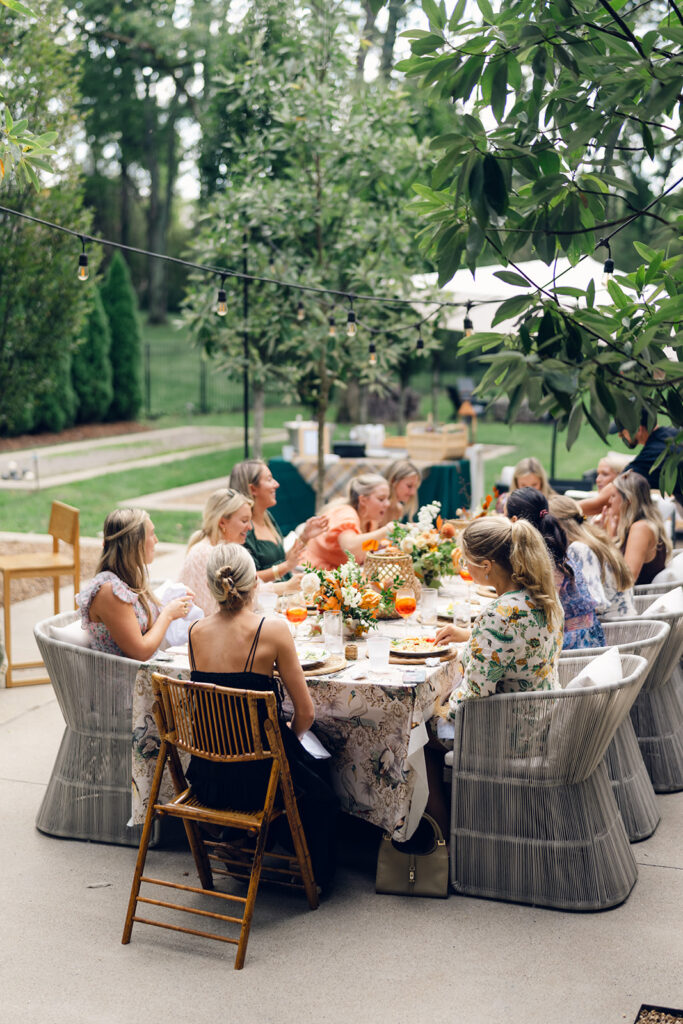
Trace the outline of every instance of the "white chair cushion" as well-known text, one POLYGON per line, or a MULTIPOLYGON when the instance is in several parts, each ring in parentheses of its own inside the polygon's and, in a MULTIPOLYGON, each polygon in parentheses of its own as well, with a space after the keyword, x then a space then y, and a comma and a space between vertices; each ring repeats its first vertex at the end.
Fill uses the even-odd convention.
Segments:
POLYGON ((660 614, 674 612, 683 613, 683 587, 680 586, 659 597, 643 611, 642 617, 646 618, 654 614, 660 614))
POLYGON ((683 582, 683 552, 674 557, 668 565, 653 578, 654 583, 670 582, 672 583, 683 582))
POLYGON ((596 657, 568 683, 565 689, 576 689, 614 683, 620 681, 623 677, 621 658, 617 647, 612 647, 596 657))
POLYGON ((51 636, 56 640, 87 648, 91 647, 90 640, 90 634, 82 628, 80 620, 77 620, 62 627, 51 625, 50 628, 51 636))

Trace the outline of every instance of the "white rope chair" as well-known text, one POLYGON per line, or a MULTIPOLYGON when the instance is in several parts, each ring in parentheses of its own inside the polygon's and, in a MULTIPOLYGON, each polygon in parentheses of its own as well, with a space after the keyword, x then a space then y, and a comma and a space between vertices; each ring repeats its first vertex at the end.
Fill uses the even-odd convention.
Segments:
MULTIPOLYGON (((463 702, 456 713, 452 781, 451 844, 451 885, 459 893, 573 910, 598 910, 624 902, 636 881, 637 869, 603 761, 608 746, 636 697, 645 667, 644 660, 628 654, 621 659, 624 677, 619 683, 581 689, 503 694, 463 702)), ((563 663, 563 673, 577 668, 568 660, 563 663)))
MULTIPOLYGON (((615 798, 631 842, 641 841, 653 834, 661 818, 652 784, 640 750, 630 715, 622 722, 606 752, 605 762, 615 798)), ((593 648, 584 652, 585 664, 614 645, 622 655, 631 654, 644 658, 649 668, 654 664, 670 631, 668 623, 656 620, 641 619, 629 621, 616 621, 603 623, 607 647, 593 648)), ((571 677, 562 676, 562 663, 573 655, 573 662, 582 652, 574 650, 561 653, 560 679, 564 687, 571 677)))
POLYGON ((72 611, 39 622, 33 631, 67 726, 36 821, 36 826, 42 832, 57 836, 133 846, 139 845, 141 828, 127 826, 131 814, 132 732, 132 698, 138 662, 60 641, 51 635, 50 626, 63 627, 77 620, 81 614, 72 611))
MULTIPOLYGON (((675 792, 683 789, 683 675, 679 664, 683 651, 683 614, 674 612, 656 614, 648 613, 648 618, 669 623, 670 631, 654 663, 648 671, 640 693, 631 711, 631 717, 645 764, 656 793, 675 792)), ((642 615, 657 598, 657 594, 635 596, 636 610, 642 615)))
POLYGON ((634 588, 634 596, 646 596, 651 595, 660 596, 665 594, 681 585, 681 582, 659 582, 661 583, 652 582, 654 583, 637 585, 634 588))

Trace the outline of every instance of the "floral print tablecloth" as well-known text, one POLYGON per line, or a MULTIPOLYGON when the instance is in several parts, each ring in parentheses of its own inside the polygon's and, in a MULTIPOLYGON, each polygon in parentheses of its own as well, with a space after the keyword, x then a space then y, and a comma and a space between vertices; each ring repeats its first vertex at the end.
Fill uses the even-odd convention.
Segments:
MULTIPOLYGON (((391 678, 373 677, 353 678, 363 667, 353 667, 335 676, 308 678, 308 684, 316 709, 316 731, 332 755, 333 778, 344 811, 384 828, 400 841, 408 838, 417 826, 426 804, 427 786, 423 747, 427 741, 426 723, 439 705, 443 703, 458 680, 460 672, 459 660, 455 659, 426 670, 426 681, 415 684, 402 683, 400 672, 392 672, 391 678)), ((133 824, 141 824, 144 819, 160 741, 152 713, 151 675, 155 670, 178 678, 189 677, 189 666, 184 661, 172 664, 143 664, 138 671, 133 695, 133 749, 132 770, 133 824)), ((171 780, 165 777, 160 799, 169 799, 172 795, 171 780)))

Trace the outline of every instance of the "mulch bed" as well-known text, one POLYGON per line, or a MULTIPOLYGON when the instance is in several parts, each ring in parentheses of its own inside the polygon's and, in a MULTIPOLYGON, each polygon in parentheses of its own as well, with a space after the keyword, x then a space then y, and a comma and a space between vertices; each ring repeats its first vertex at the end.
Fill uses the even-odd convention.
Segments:
MULTIPOLYGON (((52 578, 32 578, 13 580, 11 586, 11 601, 13 605, 18 602, 48 592, 52 593, 53 583, 52 578)), ((0 555, 13 555, 43 552, 48 553, 52 551, 52 544, 51 540, 44 543, 38 542, 8 541, 0 540, 0 555)), ((87 547, 81 544, 81 581, 87 581, 93 578, 100 553, 100 547, 87 547)), ((61 586, 70 582, 68 577, 61 577, 61 586)), ((3 607, 3 595, 0 591, 0 607, 3 607)))
POLYGON ((643 1004, 640 1009, 639 1014, 634 1024, 683 1024, 683 1011, 643 1004))
POLYGON ((58 433, 27 434, 9 438, 0 438, 0 452, 17 451, 23 449, 48 446, 72 442, 84 441, 112 436, 148 431, 155 428, 148 425, 136 422, 120 422, 116 423, 86 424, 70 428, 58 433))

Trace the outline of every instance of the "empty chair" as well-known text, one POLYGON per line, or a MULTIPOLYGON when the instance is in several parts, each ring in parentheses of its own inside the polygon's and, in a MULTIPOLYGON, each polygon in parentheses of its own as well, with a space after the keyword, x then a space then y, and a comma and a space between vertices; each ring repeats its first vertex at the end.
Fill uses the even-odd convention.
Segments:
MULTIPOLYGON (((582 689, 504 694, 463 702, 456 711, 453 757, 451 835, 451 883, 456 892, 573 910, 596 910, 619 904, 627 897, 637 878, 637 869, 604 765, 605 751, 636 697, 644 668, 644 660, 630 654, 621 658, 624 678, 616 683, 582 689)), ((562 671, 572 663, 566 659, 562 671)))
POLYGON ((40 622, 35 626, 34 635, 48 671, 66 726, 54 767, 36 821, 38 830, 56 836, 137 846, 141 829, 128 827, 131 811, 131 772, 132 700, 138 662, 58 640, 52 634, 52 627, 78 626, 81 613, 69 612, 40 622))
POLYGON ((75 595, 78 591, 80 578, 79 533, 79 510, 55 500, 52 504, 48 533, 53 539, 53 553, 34 553, 0 556, 0 571, 3 575, 4 625, 7 666, 6 687, 50 682, 49 676, 44 675, 27 678, 15 679, 12 673, 16 670, 42 667, 41 661, 17 662, 12 661, 11 614, 11 579, 51 577, 53 582, 55 616, 60 612, 60 576, 72 576, 75 595), (60 541, 70 545, 73 550, 68 554, 60 553, 59 546, 60 541))
POLYGON ((257 892, 262 873, 268 880, 305 890, 311 910, 318 906, 318 896, 279 726, 275 692, 232 689, 198 681, 179 680, 154 673, 155 713, 161 743, 137 860, 122 942, 129 943, 134 921, 238 945, 234 969, 243 967, 257 892), (265 762, 271 765, 263 805, 250 811, 210 807, 200 802, 186 783, 179 752, 227 765, 265 762), (182 819, 202 888, 161 880, 143 874, 155 814, 182 819), (240 925, 239 937, 193 929, 172 923, 157 913, 154 918, 138 916, 138 904, 152 905, 186 914, 240 925), (199 824, 214 830, 227 828, 245 832, 255 844, 253 849, 221 857, 221 845, 206 841, 199 829, 199 824), (294 847, 293 857, 265 853, 270 823, 282 814, 286 815, 294 847), (248 881, 247 897, 214 889, 214 874, 232 875, 248 881), (140 894, 141 885, 160 885, 166 897, 174 889, 187 894, 184 904, 140 894), (158 803, 163 770, 168 763, 176 795, 171 802, 158 803), (215 897, 228 912, 208 911, 188 900, 189 893, 215 897), (222 870, 212 866, 211 861, 222 861, 226 866, 222 870))
POLYGON ((661 793, 683 790, 683 677, 679 664, 683 651, 683 612, 650 613, 649 608, 658 598, 657 594, 635 596, 636 609, 641 614, 647 612, 647 618, 668 622, 670 630, 655 661, 648 671, 640 693, 631 711, 631 717, 642 755, 655 791, 661 793))

